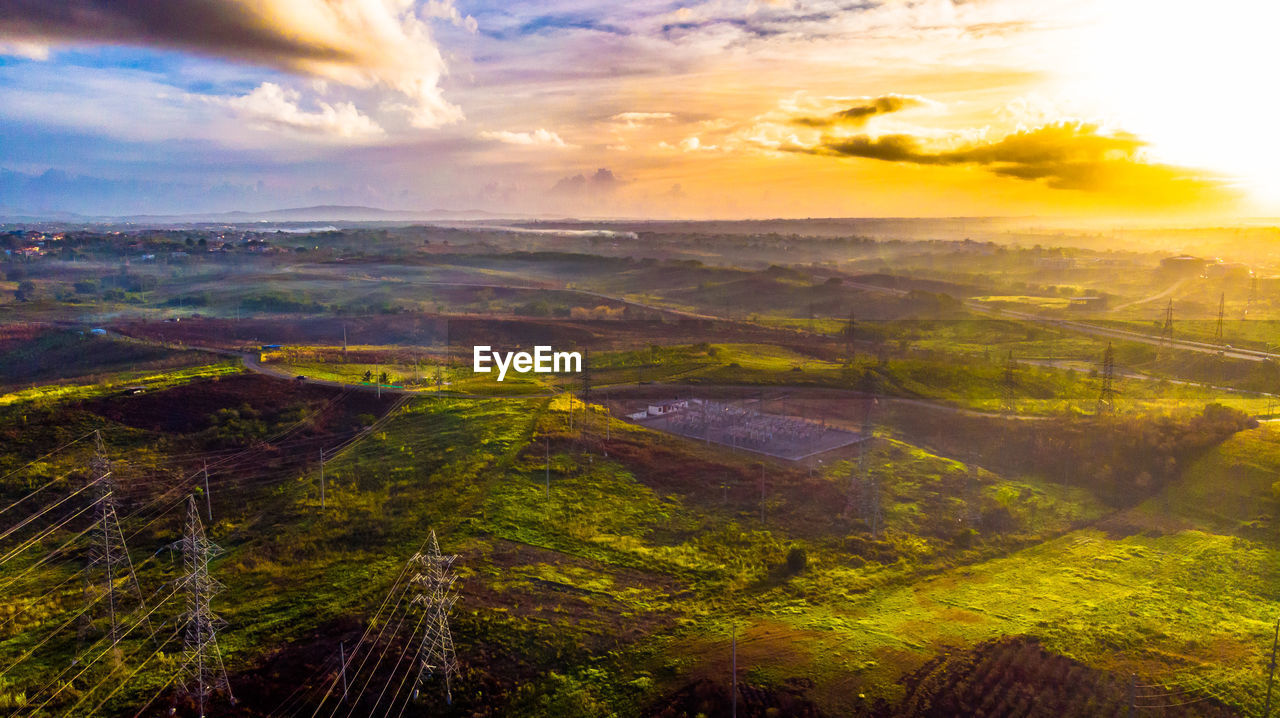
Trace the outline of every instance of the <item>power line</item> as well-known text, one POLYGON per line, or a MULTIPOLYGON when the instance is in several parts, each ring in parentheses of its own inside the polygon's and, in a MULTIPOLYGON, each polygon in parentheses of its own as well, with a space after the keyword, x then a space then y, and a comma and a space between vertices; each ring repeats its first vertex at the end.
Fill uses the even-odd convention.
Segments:
POLYGON ((437 675, 443 680, 446 703, 452 703, 451 680, 458 670, 453 641, 447 617, 458 597, 452 588, 456 578, 451 567, 458 557, 454 555, 441 555, 434 528, 431 532, 426 553, 418 553, 411 560, 417 572, 411 580, 415 593, 412 603, 422 608, 426 624, 418 652, 419 667, 413 693, 414 697, 418 695, 425 679, 437 675))
POLYGON ((100 476, 55 503, 28 517, 0 534, 0 540, 4 539, 53 510, 65 503, 86 490, 98 484, 104 478, 100 476))
MULTIPOLYGON (((55 449, 0 477, 0 484, 17 473, 58 453, 94 434, 96 432, 89 432, 84 435, 77 438, 55 449)), ((58 479, 54 479, 27 495, 0 510, 0 515, 8 511, 48 486, 58 479)))
POLYGON ((214 695, 224 692, 234 706, 235 700, 230 688, 217 641, 216 631, 224 623, 210 610, 210 599, 223 587, 209 575, 209 559, 223 552, 221 548, 207 540, 194 497, 189 495, 185 534, 179 545, 183 554, 185 573, 178 585, 187 593, 184 638, 187 672, 183 685, 183 693, 196 699, 201 718, 205 716, 206 702, 214 695))
POLYGON ((100 434, 95 431, 95 454, 90 465, 90 475, 96 477, 96 488, 95 513, 88 565, 91 569, 100 569, 107 602, 109 629, 113 647, 118 643, 118 632, 116 578, 118 569, 122 567, 140 602, 143 597, 117 517, 115 498, 115 485, 105 447, 100 434))
MULTIPOLYGON (((65 689, 70 686, 93 665, 104 656, 112 650, 107 647, 94 658, 85 664, 75 676, 63 683, 33 711, 32 715, 36 715, 65 689)), ((178 593, 176 588, 163 599, 152 604, 151 609, 121 634, 121 639, 130 633, 161 606, 178 593)), ((51 687, 60 683, 63 675, 77 664, 72 663, 39 690, 32 695, 39 695, 51 687)), ((88 648, 90 652, 106 639, 104 637, 88 648)))
MULTIPOLYGON (((390 601, 393 595, 398 596, 396 604, 393 608, 390 615, 394 615, 407 591, 408 583, 403 583, 410 570, 410 565, 407 561, 402 567, 400 572, 394 581, 386 596, 353 649, 352 653, 345 658, 342 675, 345 681, 346 669, 350 666, 359 650, 371 633, 374 626, 390 601), (400 586, 400 592, 396 591, 396 586, 400 586)), ((327 700, 337 683, 339 676, 335 675, 328 689, 313 713, 312 718, 318 714, 320 709, 327 700)), ((387 623, 383 623, 377 640, 379 640, 387 623)), ((363 660, 354 675, 358 675, 364 664, 363 660)), ((418 550, 419 552, 425 546, 425 540, 418 550)), ((345 682, 344 683, 344 700, 346 697, 345 682)), ((364 658, 367 662, 368 655, 364 658)))
POLYGON ((1113 412, 1115 407, 1114 368, 1114 352, 1112 343, 1108 342, 1104 355, 1101 376, 1101 386, 1096 408, 1096 414, 1107 414, 1113 412))

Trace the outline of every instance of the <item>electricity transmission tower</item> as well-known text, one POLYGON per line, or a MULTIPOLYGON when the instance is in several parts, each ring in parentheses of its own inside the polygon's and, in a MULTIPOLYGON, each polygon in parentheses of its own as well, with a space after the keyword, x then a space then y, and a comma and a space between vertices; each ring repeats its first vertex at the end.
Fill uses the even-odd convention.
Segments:
POLYGON ((1016 373, 1017 365, 1013 356, 1012 350, 1010 350, 1007 357, 1004 370, 1002 385, 1002 401, 1004 410, 1011 413, 1014 409, 1016 388, 1016 373))
POLYGON ((95 482, 94 520, 89 553, 89 575, 101 576, 109 624, 108 630, 113 647, 117 645, 120 637, 120 616, 124 597, 116 589, 121 572, 125 577, 140 607, 143 603, 143 598, 118 520, 115 497, 116 486, 104 443, 99 432, 95 431, 95 454, 90 463, 90 472, 95 482))
POLYGON ((185 614, 183 679, 181 692, 196 701, 201 718, 205 716, 207 702, 214 694, 223 693, 235 704, 217 642, 216 631, 225 624, 210 610, 210 600, 223 586, 209 575, 209 559, 221 553, 222 549, 207 539, 199 515, 194 496, 189 496, 184 536, 177 544, 184 557, 184 575, 178 586, 185 590, 187 597, 185 614))
POLYGON ((1170 299, 1165 310, 1161 331, 1161 339, 1164 344, 1170 344, 1173 339, 1173 300, 1170 299))
POLYGON ((1250 313, 1256 305, 1258 300, 1258 277, 1255 275, 1251 277, 1250 290, 1244 312, 1244 317, 1247 319, 1250 313))
POLYGON ((457 598, 453 590, 455 578, 452 567, 457 555, 441 555, 435 533, 432 529, 426 553, 416 553, 410 561, 417 571, 410 581, 416 591, 411 603, 421 606, 424 612, 424 630, 417 656, 419 667, 412 696, 417 699, 425 679, 438 675, 443 679, 446 702, 451 705, 451 682, 458 669, 453 642, 448 622, 448 615, 457 598))
POLYGON ((870 528, 873 538, 877 538, 882 517, 879 485, 875 476, 871 473, 869 460, 874 438, 874 429, 872 421, 872 409, 869 403, 863 422, 861 432, 864 437, 859 454, 857 466, 850 478, 847 497, 846 514, 851 514, 856 506, 860 516, 870 528))
POLYGON ((1114 409, 1115 401, 1114 376, 1114 350, 1110 341, 1104 354, 1101 378, 1102 383, 1096 409, 1097 414, 1111 413, 1114 409))
POLYGON ((856 322, 854 313, 850 312, 843 332, 845 340, 847 363, 853 364, 856 358, 854 340, 856 329, 856 322))
POLYGON ((1215 328, 1213 343, 1219 347, 1220 354, 1223 347, 1224 333, 1225 299, 1225 292, 1220 295, 1220 302, 1218 316, 1215 328))

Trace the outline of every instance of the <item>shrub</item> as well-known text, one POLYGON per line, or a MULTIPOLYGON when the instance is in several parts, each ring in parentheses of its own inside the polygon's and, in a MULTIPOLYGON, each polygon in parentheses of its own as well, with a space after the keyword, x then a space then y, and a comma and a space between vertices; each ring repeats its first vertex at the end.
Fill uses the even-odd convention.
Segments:
POLYGON ((794 546, 789 549, 786 558, 786 568, 789 573, 794 574, 804 571, 807 566, 807 552, 802 546, 794 546))

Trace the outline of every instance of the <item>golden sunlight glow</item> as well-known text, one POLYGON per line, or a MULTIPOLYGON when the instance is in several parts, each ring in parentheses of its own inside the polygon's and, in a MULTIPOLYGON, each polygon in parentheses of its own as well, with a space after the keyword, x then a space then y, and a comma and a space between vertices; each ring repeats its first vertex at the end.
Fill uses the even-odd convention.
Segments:
POLYGON ((1280 25, 1280 5, 1256 0, 1220 0, 1210 3, 1158 0, 1101 0, 1096 8, 1096 23, 1089 27, 1077 52, 1078 74, 1067 81, 1067 94, 1086 99, 1091 111, 1149 142, 1148 152, 1153 160, 1216 171, 1248 193, 1261 207, 1273 211, 1280 206, 1280 144, 1274 140, 1280 100, 1272 81, 1276 66, 1277 29, 1280 25))

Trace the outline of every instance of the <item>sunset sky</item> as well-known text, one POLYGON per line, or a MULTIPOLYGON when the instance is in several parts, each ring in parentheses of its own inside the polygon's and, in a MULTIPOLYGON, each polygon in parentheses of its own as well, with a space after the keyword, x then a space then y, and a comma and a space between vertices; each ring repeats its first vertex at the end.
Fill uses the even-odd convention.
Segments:
POLYGON ((0 0, 0 214, 69 211, 92 214, 168 213, 354 203, 394 209, 478 209, 510 213, 645 217, 957 216, 1235 216, 1280 214, 1280 144, 1274 138, 1278 102, 1271 87, 1280 10, 1251 0, 1194 3, 1177 0, 737 0, 627 2, 482 0, 0 0))

